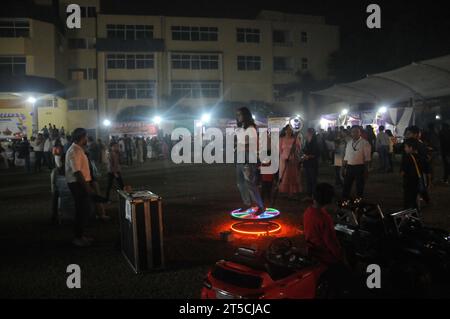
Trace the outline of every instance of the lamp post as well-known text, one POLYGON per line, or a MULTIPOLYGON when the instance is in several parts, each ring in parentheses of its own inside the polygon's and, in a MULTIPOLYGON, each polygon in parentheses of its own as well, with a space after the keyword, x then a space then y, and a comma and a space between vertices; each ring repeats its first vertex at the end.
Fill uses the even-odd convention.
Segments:
POLYGON ((347 120, 347 116, 349 112, 349 110, 347 109, 343 109, 340 114, 340 116, 338 116, 338 123, 339 127, 341 125, 345 125, 347 120), (340 121, 340 117, 342 117, 342 122, 340 121))
POLYGON ((28 96, 27 102, 31 105, 32 113, 32 135, 37 134, 39 130, 38 123, 38 111, 36 105, 37 100, 35 97, 31 96, 29 98, 28 96))
POLYGON ((103 129, 101 135, 108 141, 109 141, 111 137, 110 136, 110 127, 112 124, 112 123, 108 118, 104 119, 102 123, 103 125, 103 129))

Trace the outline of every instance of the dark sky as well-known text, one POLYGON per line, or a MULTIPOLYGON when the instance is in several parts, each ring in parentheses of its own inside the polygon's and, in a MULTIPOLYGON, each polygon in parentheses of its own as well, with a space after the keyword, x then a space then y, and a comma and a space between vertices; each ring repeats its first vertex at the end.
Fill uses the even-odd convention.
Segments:
POLYGON ((356 22, 364 22, 367 15, 364 11, 369 3, 376 3, 381 6, 383 17, 388 25, 400 15, 409 12, 419 13, 423 19, 432 22, 436 14, 445 17, 447 13, 443 9, 444 1, 431 0, 418 2, 403 0, 320 0, 307 1, 295 0, 275 0, 271 1, 239 0, 164 0, 160 1, 148 0, 102 0, 102 7, 105 11, 116 12, 163 14, 171 15, 233 17, 252 18, 262 9, 277 10, 286 12, 312 14, 325 15, 329 23, 348 24, 357 27, 356 22))
POLYGON ((430 0, 424 1, 392 0, 314 0, 310 1, 292 0, 255 1, 251 0, 189 0, 165 0, 161 1, 147 0, 103 0, 102 5, 103 11, 127 13, 186 16, 232 17, 239 18, 254 18, 261 9, 277 10, 289 13, 298 13, 324 15, 328 23, 340 26, 341 34, 341 50, 337 65, 337 79, 344 81, 355 80, 368 74, 380 72, 403 66, 413 62, 450 54, 450 24, 449 11, 446 10, 445 1, 430 0), (365 12, 369 3, 375 3, 381 5, 382 26, 381 30, 371 30, 366 27, 366 20, 369 14, 365 12))

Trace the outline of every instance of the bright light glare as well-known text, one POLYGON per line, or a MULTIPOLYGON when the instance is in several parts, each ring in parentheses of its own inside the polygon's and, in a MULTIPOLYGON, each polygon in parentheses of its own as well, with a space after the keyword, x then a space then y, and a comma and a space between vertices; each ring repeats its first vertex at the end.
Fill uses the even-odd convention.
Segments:
POLYGON ((254 115, 252 115, 253 120, 256 120, 256 116, 254 115))
POLYGON ((343 109, 341 113, 343 115, 347 115, 349 113, 348 109, 343 109))
POLYGON ((320 125, 322 128, 327 126, 328 125, 328 121, 326 119, 322 118, 320 120, 320 125))
POLYGON ((201 121, 207 123, 209 122, 211 118, 210 114, 203 114, 201 118, 201 121))
POLYGON ((107 127, 111 125, 111 121, 107 119, 106 118, 103 122, 103 125, 107 127))
POLYGON ((436 117, 436 120, 440 120, 441 118, 441 116, 440 115, 436 115, 435 119, 436 117))
POLYGON ((162 122, 162 118, 160 116, 156 116, 153 118, 153 122, 156 124, 160 124, 162 122))
POLYGON ((30 96, 29 98, 28 96, 27 102, 33 104, 38 100, 34 97, 32 96, 30 96))
POLYGON ((201 122, 197 122, 196 125, 196 127, 202 127, 203 125, 203 123, 201 122))
POLYGON ((387 112, 387 107, 386 106, 382 106, 381 108, 380 106, 379 113, 383 114, 387 112))

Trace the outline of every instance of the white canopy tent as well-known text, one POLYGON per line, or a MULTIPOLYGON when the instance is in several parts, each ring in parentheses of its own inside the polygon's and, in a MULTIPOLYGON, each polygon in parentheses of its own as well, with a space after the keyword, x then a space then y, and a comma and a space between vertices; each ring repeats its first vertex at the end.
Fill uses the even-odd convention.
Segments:
MULTIPOLYGON (((337 84, 327 89, 314 92, 313 93, 331 98, 347 105, 365 103, 373 104, 377 107, 384 106, 392 106, 398 103, 413 100, 424 101, 428 99, 450 96, 450 55, 415 63, 401 68, 386 72, 367 76, 367 77, 361 80, 353 82, 341 84, 337 84)), ((396 128, 400 134, 409 124, 414 117, 414 111, 413 107, 407 107, 403 108, 389 108, 386 119, 391 124, 396 128)))
POLYGON ((379 74, 369 75, 364 79, 350 83, 338 84, 324 90, 313 92, 314 94, 333 97, 350 104, 361 103, 372 103, 380 105, 392 105, 396 103, 406 101, 411 98, 422 100, 432 98, 450 95, 450 55, 415 63, 401 68, 379 74))

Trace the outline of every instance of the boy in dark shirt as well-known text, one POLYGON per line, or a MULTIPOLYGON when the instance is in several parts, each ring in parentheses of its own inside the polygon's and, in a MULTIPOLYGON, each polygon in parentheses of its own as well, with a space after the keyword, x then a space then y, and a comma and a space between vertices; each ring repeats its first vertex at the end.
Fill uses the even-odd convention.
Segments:
POLYGON ((431 174, 428 162, 423 154, 419 153, 419 142, 413 138, 409 138, 404 141, 404 147, 405 153, 402 159, 401 172, 403 178, 404 200, 404 209, 413 208, 418 208, 417 199, 419 193, 427 203, 429 199, 427 188, 431 181, 431 174))

